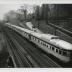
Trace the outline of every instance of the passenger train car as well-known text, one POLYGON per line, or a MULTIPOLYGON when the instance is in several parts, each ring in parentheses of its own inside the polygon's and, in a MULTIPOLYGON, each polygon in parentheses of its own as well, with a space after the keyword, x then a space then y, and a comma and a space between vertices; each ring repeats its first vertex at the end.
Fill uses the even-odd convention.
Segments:
POLYGON ((48 34, 39 33, 23 28, 22 28, 18 26, 12 25, 7 23, 6 26, 9 26, 7 27, 11 28, 19 33, 31 41, 37 45, 43 50, 48 53, 51 54, 56 57, 62 61, 66 63, 66 62, 70 62, 72 59, 72 44, 70 44, 70 43, 63 40, 59 39, 59 37, 54 35, 48 34))

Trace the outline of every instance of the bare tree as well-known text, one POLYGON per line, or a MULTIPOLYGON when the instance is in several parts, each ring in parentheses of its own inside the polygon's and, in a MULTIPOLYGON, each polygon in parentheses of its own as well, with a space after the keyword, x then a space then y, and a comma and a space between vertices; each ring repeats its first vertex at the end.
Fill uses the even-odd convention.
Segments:
POLYGON ((25 3, 22 7, 21 5, 21 12, 22 12, 24 16, 24 20, 26 21, 27 13, 27 5, 25 3))

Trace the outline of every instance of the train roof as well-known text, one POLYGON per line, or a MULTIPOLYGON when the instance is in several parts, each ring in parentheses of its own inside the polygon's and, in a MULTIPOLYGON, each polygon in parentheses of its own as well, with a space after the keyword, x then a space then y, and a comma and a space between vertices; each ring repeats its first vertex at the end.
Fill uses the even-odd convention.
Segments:
POLYGON ((56 39, 60 37, 50 34, 41 34, 42 36, 40 37, 48 40, 52 39, 56 39))
POLYGON ((59 37, 57 36, 55 36, 50 34, 46 34, 34 32, 31 32, 31 34, 37 37, 45 40, 45 39, 49 40, 55 38, 55 39, 59 37))
POLYGON ((32 35, 37 37, 40 38, 41 38, 42 35, 39 33, 35 32, 31 32, 32 35))
POLYGON ((28 33, 34 32, 33 31, 23 28, 18 26, 12 25, 13 26, 19 29, 28 33))

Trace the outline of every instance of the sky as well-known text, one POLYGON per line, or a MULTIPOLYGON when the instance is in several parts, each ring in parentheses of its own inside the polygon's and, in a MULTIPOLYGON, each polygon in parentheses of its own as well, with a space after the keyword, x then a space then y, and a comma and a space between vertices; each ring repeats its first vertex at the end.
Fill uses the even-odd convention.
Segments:
MULTIPOLYGON (((63 2, 63 0, 59 0, 55 1, 57 0, 0 0, 0 19, 3 19, 4 14, 11 10, 15 10, 20 8, 21 5, 26 4, 33 5, 33 4, 37 5, 41 5, 43 3, 56 3, 58 1, 61 1, 63 2)), ((65 1, 67 0, 64 1, 68 3, 69 1, 70 0, 65 1)))
POLYGON ((34 4, 41 5, 41 4, 46 2, 48 0, 0 0, 0 19, 3 19, 5 13, 6 13, 11 10, 15 10, 20 8, 21 5, 26 4, 33 5, 34 4))

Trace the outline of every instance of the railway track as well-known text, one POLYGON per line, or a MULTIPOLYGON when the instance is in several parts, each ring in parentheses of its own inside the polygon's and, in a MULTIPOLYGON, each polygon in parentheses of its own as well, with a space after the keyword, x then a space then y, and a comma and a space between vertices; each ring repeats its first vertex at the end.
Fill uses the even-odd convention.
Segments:
POLYGON ((4 30, 7 35, 6 37, 11 48, 10 48, 13 53, 15 57, 14 56, 15 61, 19 61, 16 63, 16 68, 18 64, 18 67, 62 67, 56 63, 47 56, 45 54, 44 55, 40 49, 38 49, 36 45, 34 45, 25 38, 20 35, 16 32, 10 29, 5 27, 5 29, 4 30))
MULTIPOLYGON (((14 57, 15 60, 15 63, 16 63, 16 67, 32 67, 32 65, 30 63, 28 63, 28 59, 25 57, 24 52, 22 52, 23 50, 21 51, 15 42, 14 42, 14 40, 11 39, 9 37, 7 39, 10 46, 10 49, 12 51, 12 54, 13 54, 12 56, 14 57), (15 43, 15 44, 14 43, 15 43), (16 44, 16 45, 15 45, 16 44), (22 54, 23 53, 23 54, 22 54)), ((21 48, 21 47, 20 47, 21 48)))

